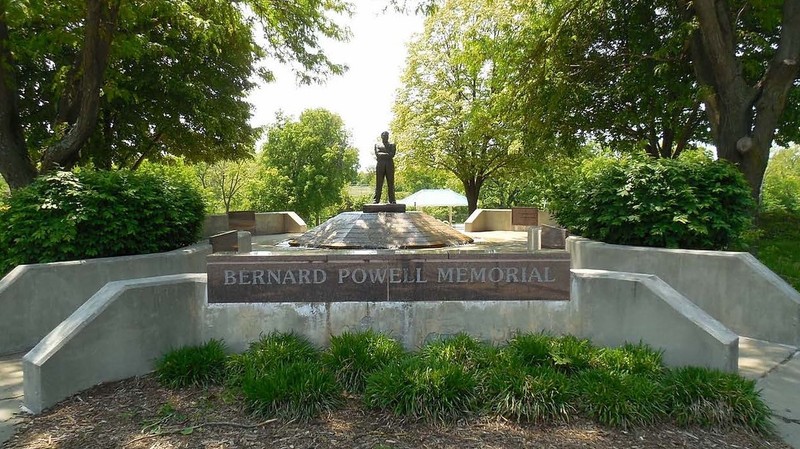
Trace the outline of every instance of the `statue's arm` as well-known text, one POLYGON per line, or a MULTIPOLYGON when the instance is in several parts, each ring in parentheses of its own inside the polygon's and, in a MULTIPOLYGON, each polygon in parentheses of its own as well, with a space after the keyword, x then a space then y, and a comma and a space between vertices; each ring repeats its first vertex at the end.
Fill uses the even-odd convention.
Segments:
POLYGON ((396 144, 389 144, 388 153, 392 159, 394 157, 396 153, 396 144))

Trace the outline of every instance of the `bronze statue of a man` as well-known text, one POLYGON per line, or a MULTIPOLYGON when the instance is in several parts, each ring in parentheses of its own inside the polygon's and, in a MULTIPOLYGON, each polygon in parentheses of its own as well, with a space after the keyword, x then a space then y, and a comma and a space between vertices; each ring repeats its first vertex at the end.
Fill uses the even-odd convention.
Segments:
POLYGON ((389 142, 389 135, 388 131, 381 132, 381 143, 375 144, 374 151, 377 160, 376 169, 376 189, 373 199, 375 204, 379 203, 381 197, 384 179, 386 180, 388 192, 388 202, 392 204, 396 204, 394 185, 394 176, 395 172, 393 159, 396 152, 396 145, 389 142))

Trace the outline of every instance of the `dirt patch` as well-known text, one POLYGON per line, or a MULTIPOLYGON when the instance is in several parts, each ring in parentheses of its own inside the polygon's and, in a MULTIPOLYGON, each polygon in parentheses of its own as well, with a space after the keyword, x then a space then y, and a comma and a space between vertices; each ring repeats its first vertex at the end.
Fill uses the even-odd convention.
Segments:
POLYGON ((72 397, 40 415, 25 418, 5 448, 107 449, 112 448, 142 449, 195 448, 215 449, 232 448, 352 448, 411 449, 434 448, 470 449, 475 448, 638 448, 767 448, 790 449, 788 444, 735 430, 683 429, 668 425, 633 431, 610 429, 585 421, 549 426, 521 424, 482 418, 444 425, 405 421, 389 414, 365 410, 354 397, 345 407, 326 417, 307 423, 288 422, 251 416, 243 409, 239 400, 219 388, 172 390, 161 387, 151 375, 98 386, 72 397))

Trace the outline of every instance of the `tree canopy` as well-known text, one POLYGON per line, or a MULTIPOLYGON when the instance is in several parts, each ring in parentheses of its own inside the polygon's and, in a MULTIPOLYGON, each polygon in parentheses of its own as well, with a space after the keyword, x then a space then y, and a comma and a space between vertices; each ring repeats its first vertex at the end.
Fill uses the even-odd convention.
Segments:
POLYGON ((513 20, 509 10, 499 3, 488 1, 450 0, 427 17, 424 31, 410 46, 405 70, 395 106, 395 120, 393 124, 401 145, 407 149, 408 159, 421 165, 449 171, 461 181, 467 198, 470 212, 476 210, 482 184, 501 169, 514 166, 515 162, 522 154, 522 144, 518 130, 502 120, 512 99, 508 94, 506 73, 498 68, 497 60, 502 54, 496 44, 502 31, 500 24, 513 20))
POLYGON ((320 38, 347 39, 348 31, 334 22, 330 15, 349 12, 350 4, 339 0, 317 0, 298 2, 198 0, 156 0, 140 3, 115 0, 0 0, 0 161, 0 172, 12 188, 28 184, 37 173, 87 162, 99 167, 135 167, 146 158, 156 159, 167 154, 183 156, 187 161, 210 161, 240 158, 252 153, 258 133, 249 125, 250 107, 245 98, 256 74, 270 80, 273 74, 263 63, 267 57, 293 66, 301 82, 311 83, 342 72, 346 68, 329 60, 320 50, 320 38))
POLYGON ((358 152, 349 144, 349 136, 340 117, 324 109, 311 109, 303 112, 297 120, 279 114, 274 124, 267 128, 267 139, 262 148, 260 159, 262 171, 251 188, 250 197, 251 206, 260 211, 293 210, 306 219, 319 216, 322 210, 341 201, 344 187, 357 180, 358 152))

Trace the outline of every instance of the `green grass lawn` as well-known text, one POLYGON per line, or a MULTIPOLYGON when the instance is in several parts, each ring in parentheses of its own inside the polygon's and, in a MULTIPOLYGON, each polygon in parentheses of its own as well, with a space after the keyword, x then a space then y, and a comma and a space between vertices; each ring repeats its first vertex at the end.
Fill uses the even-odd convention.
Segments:
POLYGON ((757 258, 769 268, 788 282, 796 289, 800 291, 800 216, 783 213, 764 213, 759 216, 758 227, 761 233, 752 251, 757 258))

